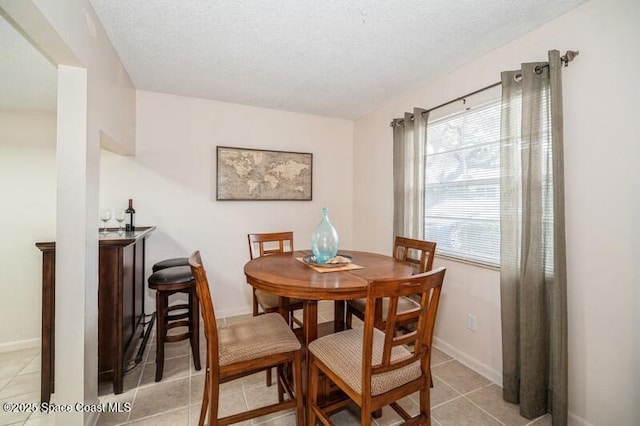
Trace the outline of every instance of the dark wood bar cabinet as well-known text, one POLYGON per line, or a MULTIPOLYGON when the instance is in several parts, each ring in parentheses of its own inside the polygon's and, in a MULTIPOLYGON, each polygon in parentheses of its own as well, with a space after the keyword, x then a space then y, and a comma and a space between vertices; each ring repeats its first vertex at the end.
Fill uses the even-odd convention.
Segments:
MULTIPOLYGON (((145 252, 146 240, 156 227, 136 227, 135 232, 118 232, 112 229, 99 234, 98 328, 98 382, 112 382, 115 395, 122 393, 125 365, 131 358, 139 340, 143 335, 145 322, 145 252)), ((48 402, 54 390, 55 328, 55 242, 39 242, 35 244, 42 252, 43 257, 42 284, 42 333, 41 402, 48 402)))

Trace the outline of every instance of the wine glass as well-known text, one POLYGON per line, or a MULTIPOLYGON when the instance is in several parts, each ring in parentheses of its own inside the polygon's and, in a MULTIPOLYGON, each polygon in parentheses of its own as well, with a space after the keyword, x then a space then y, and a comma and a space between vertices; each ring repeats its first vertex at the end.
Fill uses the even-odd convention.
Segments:
POLYGON ((102 232, 106 234, 107 232, 107 228, 106 226, 108 222, 111 218, 111 209, 105 208, 101 209, 100 210, 100 220, 102 221, 103 227, 102 232))
POLYGON ((125 209, 117 209, 115 218, 118 223, 118 232, 122 232, 124 228, 123 224, 125 220, 126 216, 126 214, 125 209))

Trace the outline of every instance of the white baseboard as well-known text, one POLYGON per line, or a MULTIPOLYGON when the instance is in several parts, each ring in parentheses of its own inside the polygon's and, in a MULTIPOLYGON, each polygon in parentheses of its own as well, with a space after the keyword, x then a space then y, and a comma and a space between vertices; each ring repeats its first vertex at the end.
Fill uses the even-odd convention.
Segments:
MULTIPOLYGON (((495 370, 454 347, 442 340, 434 336, 433 339, 433 346, 443 352, 452 357, 474 371, 490 380, 494 383, 502 387, 502 373, 495 370)), ((568 414, 568 426, 592 426, 590 423, 570 411, 568 414)))
POLYGON ((592 426, 592 424, 587 422, 587 421, 578 416, 571 412, 569 412, 568 415, 568 426, 592 426))
POLYGON ((495 370, 449 344, 442 340, 434 336, 433 339, 433 346, 462 363, 464 365, 490 380, 494 383, 502 386, 502 373, 495 370))
POLYGON ((252 314, 252 310, 251 306, 246 306, 244 307, 239 307, 228 309, 215 309, 216 318, 221 318, 232 317, 241 315, 252 314))
POLYGON ((16 351, 31 348, 40 347, 41 343, 41 338, 36 338, 34 339, 30 339, 19 341, 3 343, 0 343, 0 353, 16 351))

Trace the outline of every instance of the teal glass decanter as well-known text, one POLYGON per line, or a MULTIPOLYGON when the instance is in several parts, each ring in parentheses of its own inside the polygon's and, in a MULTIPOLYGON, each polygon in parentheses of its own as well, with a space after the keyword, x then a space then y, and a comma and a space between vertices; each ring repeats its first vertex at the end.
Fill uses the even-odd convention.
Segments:
POLYGON ((328 214, 329 209, 325 207, 322 210, 322 219, 313 231, 311 241, 311 248, 316 262, 321 264, 326 262, 337 255, 339 242, 338 233, 329 220, 328 214))

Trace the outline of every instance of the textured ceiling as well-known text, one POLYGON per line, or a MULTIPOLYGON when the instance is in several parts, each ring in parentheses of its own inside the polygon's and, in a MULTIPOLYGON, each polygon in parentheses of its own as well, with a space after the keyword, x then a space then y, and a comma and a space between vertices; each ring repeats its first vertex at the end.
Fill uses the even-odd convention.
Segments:
MULTIPOLYGON (((152 0, 138 1, 90 0, 137 88, 147 90, 352 119, 357 118, 380 107, 391 99, 420 86, 510 41, 584 2, 580 0, 411 0, 400 1, 378 0, 152 0)), ((543 52, 555 46, 542 46, 543 52)))
MULTIPOLYGON (((380 107, 390 100, 422 85, 508 42, 581 4, 586 0, 365 0, 152 0, 137 1, 116 0, 90 0, 135 85, 139 89, 351 119, 357 118, 380 107)), ((0 108, 55 110, 55 69, 2 19, 0 23, 0 108)), ((542 46, 543 51, 556 46, 542 46)))
POLYGON ((56 68, 21 35, 4 17, 0 15, 0 109, 12 111, 56 111, 57 72, 56 68))

